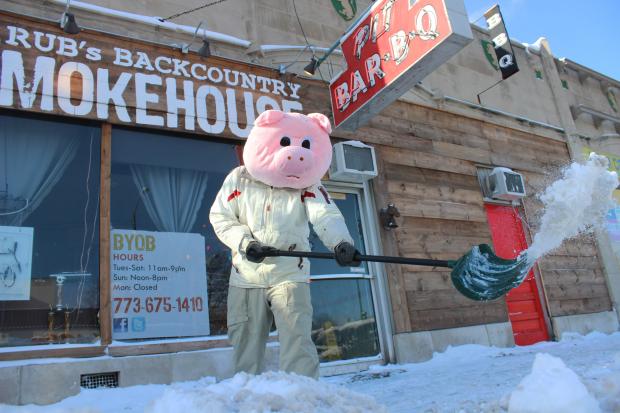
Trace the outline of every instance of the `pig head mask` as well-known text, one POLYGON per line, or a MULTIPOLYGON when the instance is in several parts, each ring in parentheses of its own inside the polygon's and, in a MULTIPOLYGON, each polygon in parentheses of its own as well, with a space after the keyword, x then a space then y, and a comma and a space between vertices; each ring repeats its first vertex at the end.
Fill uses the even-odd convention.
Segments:
POLYGON ((330 166, 332 155, 332 149, 329 137, 331 130, 330 122, 325 115, 314 113, 307 115, 296 113, 285 113, 278 110, 267 110, 257 118, 244 146, 243 155, 244 164, 250 174, 256 179, 270 186, 284 188, 302 189, 318 183, 330 166))

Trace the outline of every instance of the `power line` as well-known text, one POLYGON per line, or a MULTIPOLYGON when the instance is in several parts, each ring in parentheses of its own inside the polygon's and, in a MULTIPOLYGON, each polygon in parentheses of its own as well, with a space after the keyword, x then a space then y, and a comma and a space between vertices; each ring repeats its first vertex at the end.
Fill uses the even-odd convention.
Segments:
POLYGON ((198 7, 181 12, 165 18, 159 18, 159 21, 163 22, 169 20, 179 17, 183 15, 191 13, 202 9, 207 7, 221 3, 228 0, 218 0, 211 2, 198 7))
POLYGON ((310 43, 309 43, 306 35, 299 17, 296 7, 295 0, 292 1, 293 5, 295 14, 302 33, 303 35, 307 46, 311 47, 310 43))
MULTIPOLYGON (((312 54, 313 58, 315 56, 314 51, 311 44, 309 42, 300 19, 298 12, 297 12, 295 0, 292 0, 294 11, 296 17, 307 46, 310 50, 312 54)), ((324 80, 321 72, 319 69, 319 74, 322 80, 324 80)))

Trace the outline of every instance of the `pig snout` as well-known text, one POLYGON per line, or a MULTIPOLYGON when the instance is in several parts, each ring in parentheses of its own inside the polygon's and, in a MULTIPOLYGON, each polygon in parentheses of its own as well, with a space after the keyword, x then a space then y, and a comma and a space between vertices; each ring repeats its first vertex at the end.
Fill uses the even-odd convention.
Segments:
POLYGON ((281 149, 276 156, 276 163, 279 170, 288 177, 293 177, 300 178, 306 171, 310 170, 313 164, 313 155, 311 151, 299 146, 289 146, 281 149))

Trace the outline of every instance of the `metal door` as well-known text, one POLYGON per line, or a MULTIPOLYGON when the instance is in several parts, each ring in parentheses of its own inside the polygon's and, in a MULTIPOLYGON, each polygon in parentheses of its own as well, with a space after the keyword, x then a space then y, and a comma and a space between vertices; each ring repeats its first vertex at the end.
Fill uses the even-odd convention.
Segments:
MULTIPOLYGON (((539 292, 534 274, 531 270, 527 277, 520 286, 510 291, 506 296, 507 305, 514 338, 516 345, 527 345, 542 341, 547 341, 549 336, 539 292)), ((486 210, 495 252, 500 256, 506 258, 516 258, 520 252, 528 247, 520 218, 515 208, 509 206, 485 204, 486 210)))

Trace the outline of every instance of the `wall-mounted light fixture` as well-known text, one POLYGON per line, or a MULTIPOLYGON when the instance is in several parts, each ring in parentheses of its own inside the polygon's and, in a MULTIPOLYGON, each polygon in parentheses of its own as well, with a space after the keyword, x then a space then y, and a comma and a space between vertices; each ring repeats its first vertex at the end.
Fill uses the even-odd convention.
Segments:
POLYGON ((390 203, 386 208, 382 208, 379 213, 380 217, 380 222, 384 229, 389 230, 397 228, 399 226, 396 222, 395 217, 400 217, 400 213, 394 204, 390 203))
POLYGON ((71 13, 69 11, 70 4, 70 0, 67 0, 66 7, 64 12, 61 17, 60 22, 60 26, 65 33, 72 34, 78 34, 81 30, 75 19, 75 16, 71 13))
MULTIPOLYGON (((198 49, 198 54, 203 57, 207 57, 211 56, 210 45, 206 35, 206 29, 203 29, 203 44, 199 50, 198 49)), ((194 34, 190 43, 181 45, 181 49, 182 53, 187 54, 189 51, 190 47, 194 42, 197 36, 199 30, 201 26, 204 22, 206 28, 206 23, 203 19, 196 28, 194 34)))
POLYGON ((304 69, 304 73, 309 76, 313 76, 315 73, 319 65, 319 59, 313 56, 311 59, 310 63, 305 66, 304 69))
POLYGON ((278 69, 280 74, 284 75, 288 69, 289 68, 294 64, 298 62, 299 57, 307 50, 310 49, 312 52, 312 46, 308 44, 302 49, 294 59, 293 61, 286 65, 281 63, 278 69))

